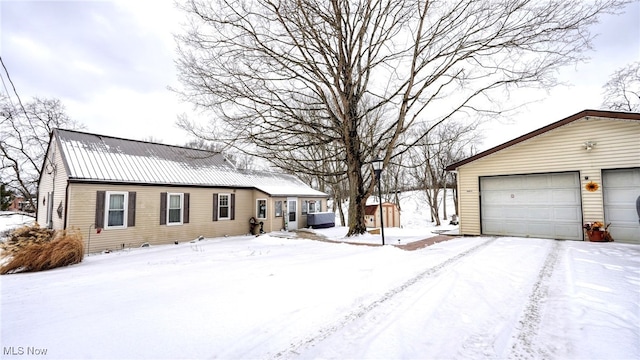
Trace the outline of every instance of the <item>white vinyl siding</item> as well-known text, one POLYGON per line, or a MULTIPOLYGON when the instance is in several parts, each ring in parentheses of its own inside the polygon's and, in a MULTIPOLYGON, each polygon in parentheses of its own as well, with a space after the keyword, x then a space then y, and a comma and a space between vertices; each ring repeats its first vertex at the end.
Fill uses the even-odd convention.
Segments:
POLYGON ((68 177, 57 143, 54 141, 50 146, 48 154, 43 165, 42 173, 38 185, 38 196, 34 201, 37 208, 36 214, 38 223, 42 226, 47 226, 50 224, 53 229, 60 230, 65 228, 65 215, 68 209, 65 209, 67 198, 66 190, 68 177), (62 216, 59 216, 56 210, 62 207, 62 216), (47 198, 50 192, 51 198, 47 198))

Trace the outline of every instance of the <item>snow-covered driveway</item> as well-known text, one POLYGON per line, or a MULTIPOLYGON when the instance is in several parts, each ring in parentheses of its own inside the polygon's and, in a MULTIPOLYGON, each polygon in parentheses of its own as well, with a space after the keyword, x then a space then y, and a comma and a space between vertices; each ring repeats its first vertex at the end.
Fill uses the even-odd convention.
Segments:
POLYGON ((1 313, 3 358, 14 356, 7 351, 46 349, 48 358, 250 358, 254 359, 321 358, 473 359, 602 358, 619 359, 640 357, 640 246, 634 245, 511 238, 467 238, 452 240, 410 253, 390 246, 370 247, 261 236, 229 238, 92 256, 76 266, 40 273, 1 276, 2 302, 1 313))

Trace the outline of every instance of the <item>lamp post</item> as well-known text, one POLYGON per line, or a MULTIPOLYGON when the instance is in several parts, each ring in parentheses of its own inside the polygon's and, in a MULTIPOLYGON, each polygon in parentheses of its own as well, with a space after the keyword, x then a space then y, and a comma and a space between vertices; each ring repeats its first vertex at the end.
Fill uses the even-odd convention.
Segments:
POLYGON ((380 221, 381 227, 382 245, 385 245, 384 233, 383 214, 383 210, 381 194, 381 185, 380 183, 381 173, 383 169, 383 160, 376 156, 376 159, 372 161, 373 168, 378 185, 379 204, 380 210, 380 221))

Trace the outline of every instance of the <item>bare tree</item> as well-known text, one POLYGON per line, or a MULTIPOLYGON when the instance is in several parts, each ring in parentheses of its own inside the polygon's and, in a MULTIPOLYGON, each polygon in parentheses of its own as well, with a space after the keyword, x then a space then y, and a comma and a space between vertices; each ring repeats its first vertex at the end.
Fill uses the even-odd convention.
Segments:
MULTIPOLYGON (((480 141, 480 136, 476 132, 478 122, 463 123, 459 122, 449 122, 447 127, 441 126, 436 129, 426 129, 427 135, 422 137, 420 141, 409 152, 409 167, 411 175, 419 189, 423 191, 430 209, 431 221, 440 226, 440 205, 445 209, 447 183, 450 177, 445 169, 448 165, 466 156, 465 152, 474 144, 480 141)), ((418 129, 418 133, 424 132, 418 129)))
POLYGON ((210 141, 200 138, 188 141, 184 147, 205 150, 211 152, 212 154, 222 154, 229 163, 233 165, 237 169, 241 169, 245 170, 262 168, 257 164, 255 157, 238 151, 233 151, 221 144, 213 141, 210 141))
POLYGON ((51 132, 54 128, 60 128, 81 129, 81 125, 73 121, 65 114, 63 104, 57 99, 51 99, 33 98, 29 103, 14 102, 6 95, 0 93, 0 124, 2 131, 0 131, 0 172, 7 187, 23 197, 30 208, 35 209, 36 205, 33 195, 35 194, 51 132))
MULTIPOLYGON (((417 143, 398 141, 404 133, 425 121, 432 127, 460 116, 474 116, 479 113, 501 111, 492 100, 513 86, 551 86, 555 84, 553 73, 559 67, 583 59, 592 39, 587 29, 601 13, 616 11, 626 0, 595 0, 587 3, 577 0, 512 0, 500 2, 489 0, 425 1, 415 0, 187 0, 181 7, 188 13, 191 26, 178 37, 178 70, 184 89, 179 91, 185 99, 215 114, 212 124, 189 124, 191 130, 275 162, 283 163, 294 158, 301 147, 332 144, 323 155, 329 160, 343 163, 339 170, 349 183, 349 235, 365 233, 364 203, 375 187, 375 178, 364 166, 380 151, 386 166, 393 157, 407 150, 417 143)), ((295 171, 321 176, 321 169, 309 162, 295 171)))
POLYGON ((616 71, 610 76, 610 80, 604 85, 604 100, 602 106, 605 108, 618 111, 624 111, 635 112, 640 111, 640 61, 636 61, 616 71))

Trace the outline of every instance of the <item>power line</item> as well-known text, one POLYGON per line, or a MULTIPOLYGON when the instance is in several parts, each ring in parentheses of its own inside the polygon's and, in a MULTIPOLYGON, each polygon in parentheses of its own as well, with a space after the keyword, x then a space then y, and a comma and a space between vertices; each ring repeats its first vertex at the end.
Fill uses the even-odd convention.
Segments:
MULTIPOLYGON (((21 109, 28 121, 29 120, 30 120, 27 112, 22 102, 13 82, 10 76, 6 66, 0 55, 0 63, 1 63, 8 80, 10 84, 17 99, 21 109)), ((5 91, 7 91, 7 95, 9 98, 10 103, 12 101, 11 100, 3 78, 3 84, 5 87, 5 91)))

